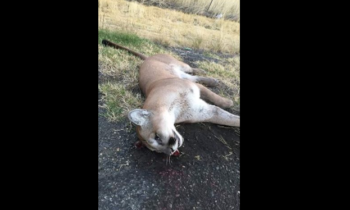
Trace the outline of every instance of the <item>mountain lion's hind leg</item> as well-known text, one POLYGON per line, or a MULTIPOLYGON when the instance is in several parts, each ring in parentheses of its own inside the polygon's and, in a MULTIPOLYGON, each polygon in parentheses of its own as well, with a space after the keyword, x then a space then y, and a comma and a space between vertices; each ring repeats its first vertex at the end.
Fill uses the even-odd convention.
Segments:
POLYGON ((223 108, 227 108, 233 106, 233 101, 226 98, 220 96, 213 92, 207 88, 200 84, 195 84, 199 87, 200 91, 200 98, 206 101, 208 101, 215 105, 216 105, 223 108))

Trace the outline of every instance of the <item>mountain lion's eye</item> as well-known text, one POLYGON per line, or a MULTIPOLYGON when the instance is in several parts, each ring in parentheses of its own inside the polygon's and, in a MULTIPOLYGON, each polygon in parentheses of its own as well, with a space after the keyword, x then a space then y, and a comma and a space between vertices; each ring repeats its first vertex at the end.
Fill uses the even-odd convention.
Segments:
POLYGON ((163 145, 163 143, 160 137, 159 137, 157 133, 155 133, 155 137, 154 138, 157 142, 159 145, 163 145))
POLYGON ((158 141, 161 139, 159 137, 156 132, 155 136, 155 140, 158 141))

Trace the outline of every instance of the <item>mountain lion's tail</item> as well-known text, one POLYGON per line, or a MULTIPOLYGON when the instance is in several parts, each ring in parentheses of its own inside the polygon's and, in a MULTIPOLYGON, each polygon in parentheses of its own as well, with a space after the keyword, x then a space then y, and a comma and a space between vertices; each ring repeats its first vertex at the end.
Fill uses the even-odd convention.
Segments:
POLYGON ((148 57, 140 53, 134 51, 122 46, 116 44, 105 39, 102 42, 103 45, 112 47, 117 49, 121 49, 125 50, 138 57, 144 60, 148 57))

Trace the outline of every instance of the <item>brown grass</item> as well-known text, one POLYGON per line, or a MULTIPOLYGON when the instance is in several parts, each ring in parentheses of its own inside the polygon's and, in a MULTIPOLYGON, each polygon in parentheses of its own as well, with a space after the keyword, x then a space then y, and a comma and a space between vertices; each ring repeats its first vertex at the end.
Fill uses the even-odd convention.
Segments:
POLYGON ((195 0, 197 1, 189 0, 136 0, 143 4, 152 5, 156 5, 162 7, 171 8, 189 13, 195 14, 208 15, 214 17, 218 14, 222 14, 224 18, 229 18, 239 22, 240 18, 240 0, 195 0))
MULTIPOLYGON (((168 9, 163 9, 152 6, 147 6, 134 2, 128 2, 124 0, 99 0, 99 13, 98 17, 99 28, 116 30, 128 32, 136 34, 140 36, 165 45, 178 47, 184 46, 216 52, 235 53, 239 53, 239 42, 240 24, 236 22, 222 19, 213 19, 202 16, 190 14, 168 9)), ((220 3, 214 0, 211 7, 220 3)))

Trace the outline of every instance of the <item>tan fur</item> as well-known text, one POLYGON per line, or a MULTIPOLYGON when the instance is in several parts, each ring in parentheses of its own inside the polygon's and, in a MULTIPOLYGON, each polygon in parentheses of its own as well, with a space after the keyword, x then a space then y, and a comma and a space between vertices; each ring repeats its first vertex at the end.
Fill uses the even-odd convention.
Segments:
POLYGON ((183 138, 176 130, 174 124, 184 122, 208 122, 230 126, 240 126, 240 118, 218 107, 228 108, 233 105, 233 102, 216 94, 201 84, 212 86, 217 84, 217 80, 213 78, 209 78, 191 75, 186 73, 204 72, 199 69, 193 69, 187 64, 180 61, 169 55, 164 54, 160 54, 148 57, 142 54, 103 39, 103 44, 113 47, 126 50, 144 60, 140 67, 139 74, 139 84, 142 91, 147 97, 142 109, 138 109, 132 110, 129 114, 129 119, 137 125, 137 132, 140 139, 149 149, 171 155, 183 144, 183 138), (214 105, 207 104, 203 99, 209 101, 214 105))

